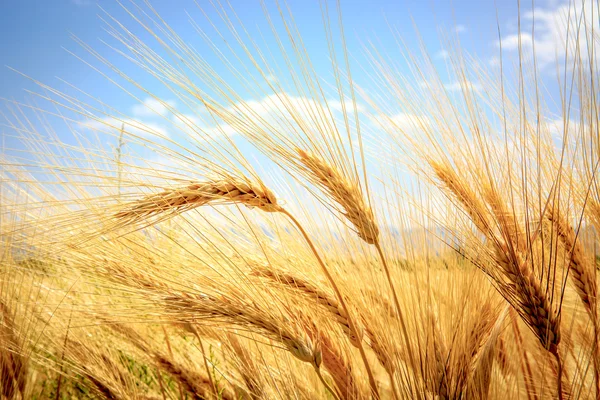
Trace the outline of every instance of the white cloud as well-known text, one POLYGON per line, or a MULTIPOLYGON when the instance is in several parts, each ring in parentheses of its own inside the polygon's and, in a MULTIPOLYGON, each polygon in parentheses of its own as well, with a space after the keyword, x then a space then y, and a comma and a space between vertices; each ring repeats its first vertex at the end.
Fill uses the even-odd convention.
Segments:
POLYGON ((81 6, 81 7, 94 5, 95 3, 95 1, 91 0, 71 0, 71 3, 77 6, 81 6))
POLYGON ((452 81, 454 82, 444 84, 445 89, 450 92, 460 92, 469 90, 471 91, 478 92, 482 90, 482 86, 478 83, 469 81, 452 81))
POLYGON ((380 114, 371 118, 374 123, 390 133, 398 132, 410 136, 417 136, 424 130, 429 130, 432 126, 432 122, 427 116, 401 112, 393 115, 380 114))
MULTIPOLYGON (((469 91, 478 92, 482 90, 482 87, 480 83, 469 81, 454 81, 450 82, 441 84, 445 90, 449 92, 458 92, 469 91)), ((418 85, 422 88, 430 89, 435 88, 438 86, 437 82, 425 81, 421 81, 418 85)))
POLYGON ((589 52, 593 46, 597 55, 600 50, 600 41, 589 38, 592 27, 596 33, 600 27, 597 17, 597 5, 594 0, 575 0, 569 3, 563 2, 555 4, 551 2, 544 7, 539 7, 523 14, 525 22, 520 34, 514 33, 501 38, 502 49, 510 51, 517 51, 520 37, 522 46, 525 51, 532 51, 534 43, 536 59, 540 66, 548 66, 559 61, 564 61, 568 53, 568 65, 572 67, 576 59, 575 54, 577 46, 579 46, 578 56, 584 64, 589 58, 589 52), (535 44, 531 32, 531 25, 535 18, 535 44))
POLYGON ((149 97, 149 98, 144 99, 143 103, 134 105, 132 108, 132 113, 134 117, 140 118, 145 117, 162 116, 166 116, 169 112, 169 108, 174 108, 176 104, 174 101, 170 100, 164 101, 158 100, 154 98, 149 97))
POLYGON ((500 65, 500 58, 497 56, 493 56, 488 60, 488 64, 493 67, 496 67, 500 65))
POLYGON ((437 58, 440 59, 445 60, 449 58, 449 53, 447 50, 443 49, 439 51, 435 54, 436 59, 437 58))
POLYGON ((461 24, 457 24, 454 28, 454 31, 457 33, 463 33, 467 31, 467 27, 466 26, 461 24))
MULTIPOLYGON (((342 112, 343 110, 342 106, 342 102, 338 100, 328 100, 327 103, 330 108, 336 111, 342 112)), ((354 105, 352 100, 350 99, 345 99, 344 101, 344 105, 347 113, 353 113, 355 105, 354 105)), ((356 107, 358 113, 363 113, 365 110, 363 106, 357 102, 356 107)))
POLYGON ((152 136, 165 138, 169 137, 167 130, 161 126, 157 124, 136 119, 120 119, 113 117, 105 117, 107 118, 95 119, 89 119, 80 123, 81 126, 91 130, 116 133, 120 131, 121 127, 129 134, 144 137, 152 136))

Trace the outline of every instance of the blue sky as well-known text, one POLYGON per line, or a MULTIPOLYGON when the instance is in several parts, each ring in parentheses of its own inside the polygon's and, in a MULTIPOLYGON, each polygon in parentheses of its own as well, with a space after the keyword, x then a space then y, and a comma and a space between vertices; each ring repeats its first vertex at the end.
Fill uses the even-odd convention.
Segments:
MULTIPOLYGON (((137 102, 68 52, 73 52, 96 65, 100 65, 71 38, 73 34, 109 59, 160 98, 180 108, 182 103, 174 100, 173 95, 155 80, 118 56, 101 41, 115 42, 105 30, 106 12, 140 34, 143 40, 150 40, 115 0, 22 0, 0 2, 0 97, 28 103, 32 99, 24 89, 39 91, 36 85, 7 67, 11 67, 45 84, 70 93, 75 91, 59 79, 91 94, 133 118, 163 129, 161 121, 140 107, 137 102)), ((403 1, 381 0, 365 1, 347 0, 341 2, 348 49, 353 58, 352 69, 354 78, 360 83, 369 80, 361 68, 365 60, 361 46, 371 41, 394 57, 399 47, 390 33, 395 28, 409 49, 416 51, 421 37, 435 64, 443 71, 448 58, 443 42, 445 34, 459 39, 463 49, 478 58, 485 67, 495 68, 498 58, 497 14, 506 54, 514 54, 516 46, 517 1, 470 0, 442 1, 403 1)), ((216 56, 206 48, 190 21, 190 14, 201 28, 210 27, 193 0, 172 1, 152 0, 152 4, 168 24, 175 29, 185 42, 197 48, 209 64, 219 65, 216 56)), ((567 0, 538 0, 536 4, 536 42, 542 75, 548 76, 551 83, 555 79, 554 60, 561 31, 555 25, 567 0)), ((288 0, 289 5, 317 70, 328 71, 327 49, 318 0, 288 0)), ((258 41, 274 48, 276 42, 269 33, 259 1, 249 0, 230 0, 240 18, 258 41)), ((527 4, 523 9, 524 31, 523 38, 526 45, 531 18, 527 4)), ((219 20, 208 0, 197 0, 212 20, 219 20)), ((447 90, 454 90, 456 83, 450 79, 446 83, 447 90)), ((273 1, 266 1, 271 12, 276 12, 273 1)), ((133 7, 129 0, 122 0, 127 7, 133 7)), ((227 77, 227 71, 220 69, 220 73, 227 77)))
MULTIPOLYGON (((30 83, 5 67, 12 67, 45 83, 59 85, 55 77, 67 79, 78 87, 83 85, 91 87, 99 94, 106 88, 105 82, 63 49, 80 51, 71 38, 71 33, 96 48, 103 47, 99 40, 108 38, 99 15, 103 14, 99 6, 118 19, 125 18, 125 13, 114 0, 10 0, 0 2, 0 96, 20 100, 24 98, 23 88, 33 88, 30 83)), ((433 53, 439 45, 439 27, 450 31, 457 25, 461 31, 461 41, 468 50, 485 57, 492 57, 496 52, 496 6, 500 15, 502 27, 509 33, 515 22, 516 10, 516 1, 481 1, 475 0, 447 2, 443 1, 403 1, 376 0, 372 1, 342 1, 345 27, 349 42, 356 46, 351 51, 359 51, 357 43, 359 39, 369 37, 385 42, 391 39, 387 22, 397 27, 409 44, 416 45, 416 39, 412 19, 433 53)), ((192 1, 175 1, 155 0, 151 2, 166 20, 180 32, 187 32, 191 40, 199 40, 191 29, 186 11, 199 16, 198 10, 192 1)), ((291 0, 290 4, 307 43, 323 41, 317 1, 291 0)), ((231 3, 245 22, 250 24, 263 15, 257 1, 233 0, 231 3)), ((199 4, 204 5, 210 13, 210 5, 208 1, 198 0, 199 4)))

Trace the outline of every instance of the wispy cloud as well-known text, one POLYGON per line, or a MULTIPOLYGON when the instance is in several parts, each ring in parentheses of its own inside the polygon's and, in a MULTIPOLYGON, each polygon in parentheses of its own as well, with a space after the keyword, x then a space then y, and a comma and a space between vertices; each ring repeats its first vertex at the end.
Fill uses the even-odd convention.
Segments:
POLYGON ((449 53, 447 50, 443 49, 439 51, 434 56, 438 59, 447 60, 449 57, 449 53))
POLYGON ((71 3, 77 6, 78 6, 82 7, 91 6, 97 3, 96 2, 95 0, 71 0, 71 3))
MULTIPOLYGON (((456 92, 469 91, 478 92, 482 90, 482 87, 480 83, 466 80, 458 81, 450 81, 452 82, 443 83, 442 86, 446 91, 451 92, 456 92)), ((422 88, 432 88, 439 87, 438 82, 425 81, 421 81, 418 85, 422 88)))
POLYGON ((520 43, 524 51, 531 52, 535 44, 535 54, 538 64, 543 67, 565 60, 570 67, 578 58, 584 65, 588 59, 593 47, 596 55, 600 50, 600 42, 588 37, 592 28, 596 31, 600 28, 600 24, 596 17, 595 0, 568 2, 551 2, 544 7, 538 7, 523 14, 526 24, 522 28, 521 33, 512 33, 501 38, 502 49, 508 51, 517 51, 520 43), (531 25, 535 20, 535 38, 531 33, 531 25), (588 29, 579 29, 579 33, 575 34, 577 26, 586 26, 588 29))
POLYGON ((454 27, 454 31, 457 33, 463 33, 467 31, 467 27, 466 26, 462 24, 459 24, 454 27))
POLYGON ((121 119, 114 117, 105 117, 107 118, 89 119, 79 123, 81 126, 91 130, 117 133, 121 128, 126 132, 133 135, 143 137, 153 136, 154 137, 168 138, 169 134, 165 128, 155 123, 134 119, 121 119))
POLYGON ((170 111, 168 110, 175 108, 176 104, 174 101, 170 100, 164 101, 158 100, 154 98, 146 98, 142 104, 137 104, 132 107, 132 112, 133 116, 140 118, 145 117, 162 116, 166 116, 170 111))

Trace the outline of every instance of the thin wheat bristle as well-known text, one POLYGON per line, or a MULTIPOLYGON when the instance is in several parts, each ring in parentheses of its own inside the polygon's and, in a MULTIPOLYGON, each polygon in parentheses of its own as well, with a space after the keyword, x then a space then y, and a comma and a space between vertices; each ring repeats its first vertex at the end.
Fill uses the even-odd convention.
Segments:
POLYGON ((369 244, 374 244, 378 242, 379 230, 372 210, 365 200, 361 192, 357 186, 352 183, 334 168, 316 156, 299 149, 298 152, 301 161, 306 168, 313 173, 327 193, 343 208, 343 214, 350 222, 354 227, 359 237, 369 244))

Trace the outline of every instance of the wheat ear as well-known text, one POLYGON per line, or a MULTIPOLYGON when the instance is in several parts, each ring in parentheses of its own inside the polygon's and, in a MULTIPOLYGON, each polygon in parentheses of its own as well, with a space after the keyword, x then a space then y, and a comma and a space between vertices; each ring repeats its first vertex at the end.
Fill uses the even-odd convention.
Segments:
POLYGON ((356 189, 356 186, 335 169, 316 156, 299 149, 298 152, 301 162, 317 179, 320 185, 342 208, 343 214, 354 227, 359 237, 369 244, 374 244, 378 241, 379 231, 372 210, 365 201, 360 191, 356 189))
POLYGON ((257 307, 235 302, 223 296, 218 297, 205 294, 190 293, 177 290, 143 273, 133 270, 127 270, 118 263, 105 261, 102 268, 107 275, 128 285, 142 289, 143 293, 151 297, 157 297, 166 303, 166 312, 175 317, 175 322, 192 323, 199 317, 217 319, 239 326, 253 327, 269 337, 285 345, 292 355, 302 361, 307 362, 319 367, 321 357, 319 352, 311 342, 298 337, 282 323, 257 307))
POLYGON ((316 301, 320 305, 327 309, 334 317, 337 322, 341 325, 343 330, 348 336, 351 343, 358 348, 358 342, 362 340, 362 330, 359 337, 355 337, 350 327, 348 317, 339 303, 333 296, 317 287, 312 283, 302 278, 284 272, 276 271, 271 268, 263 267, 255 267, 252 272, 253 275, 267 278, 285 285, 298 291, 308 296, 316 301))
POLYGON ((495 250, 496 262, 510 284, 504 286, 506 294, 516 302, 516 308, 522 318, 533 331, 544 348, 555 357, 557 365, 557 390, 559 399, 562 400, 564 396, 563 377, 563 363, 558 347, 561 339, 560 332, 560 320, 558 314, 552 305, 548 292, 543 290, 538 279, 534 274, 524 241, 518 237, 522 232, 513 213, 509 211, 495 189, 488 184, 484 188, 484 195, 494 214, 505 240, 493 236, 492 232, 488 233, 495 250))
POLYGON ((499 337, 510 308, 508 303, 501 313, 493 315, 492 318, 486 318, 486 313, 491 311, 489 307, 485 307, 481 314, 483 324, 479 324, 482 329, 484 337, 477 342, 478 335, 473 335, 474 339, 472 349, 470 366, 466 371, 468 375, 465 379, 468 385, 466 394, 470 398, 487 398, 491 381, 492 368, 495 357, 496 344, 499 337), (476 346, 479 342, 481 346, 476 346))
POLYGON ((430 160, 429 163, 438 179, 444 184, 446 188, 450 190, 462 205, 476 227, 486 236, 490 230, 490 217, 484 204, 473 191, 455 172, 452 168, 450 168, 445 164, 440 163, 430 160))
MULTIPOLYGON (((462 204, 479 230, 491 240, 494 250, 494 258, 500 273, 509 283, 507 284, 495 274, 492 274, 505 298, 518 310, 521 317, 534 332, 544 347, 553 354, 557 353, 557 347, 560 341, 560 334, 558 316, 527 262, 526 258, 513 243, 506 243, 502 238, 498 238, 490 229, 489 214, 484 205, 467 185, 460 183, 460 179, 452 169, 444 165, 431 162, 432 166, 438 177, 462 204)), ((509 216, 496 193, 486 190, 486 198, 500 222, 515 218, 509 216)))
POLYGON ((88 346, 85 343, 65 337, 63 345, 66 353, 70 354, 71 362, 81 370, 83 376, 92 383, 97 391, 106 399, 117 400, 127 398, 127 394, 122 391, 119 383, 124 382, 126 373, 124 373, 119 365, 112 360, 106 353, 97 348, 88 346), (110 379, 110 377, 93 371, 90 366, 94 365, 98 366, 100 362, 111 374, 118 374, 118 379, 110 379))
POLYGON ((132 224, 140 222, 167 212, 172 213, 181 213, 207 204, 211 202, 234 203, 240 203, 250 207, 255 207, 266 212, 275 212, 280 211, 275 195, 263 185, 236 178, 205 182, 196 182, 184 187, 166 190, 157 194, 151 195, 126 205, 124 209, 116 213, 115 217, 124 224, 132 224))
POLYGON ((320 329, 312 322, 307 325, 307 332, 312 340, 319 343, 322 353, 323 364, 325 368, 331 376, 334 382, 338 394, 341 399, 363 399, 366 397, 361 394, 357 383, 355 382, 351 364, 347 361, 337 345, 327 333, 320 329))
MULTIPOLYGON (((157 366, 157 367, 173 377, 176 381, 180 383, 185 390, 199 400, 209 398, 214 394, 214 390, 212 380, 206 376, 200 375, 181 364, 148 344, 144 338, 133 329, 121 324, 108 321, 107 326, 120 334, 144 353, 150 356, 157 366)), ((232 400, 236 397, 226 390, 222 390, 222 400, 232 400)))
POLYGON ((509 211, 495 189, 486 185, 484 189, 484 195, 494 214, 506 240, 496 237, 492 232, 488 232, 488 236, 493 244, 495 252, 495 260, 501 271, 509 282, 507 291, 517 303, 517 309, 521 316, 534 332, 545 349, 546 349, 558 358, 558 345, 560 341, 560 329, 558 316, 552 305, 547 293, 542 288, 531 267, 531 261, 525 253, 526 249, 522 246, 523 239, 515 242, 509 241, 514 238, 512 232, 521 232, 513 214, 509 211))
POLYGON ((553 208, 549 208, 547 212, 547 217, 553 224, 561 241, 568 252, 569 266, 569 275, 582 302, 591 319, 594 331, 593 350, 593 360, 596 388, 596 398, 600 400, 600 350, 598 346, 599 334, 599 329, 597 303, 597 285, 595 273, 595 269, 589 260, 581 243, 578 239, 575 231, 563 215, 553 208))

